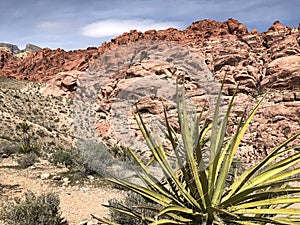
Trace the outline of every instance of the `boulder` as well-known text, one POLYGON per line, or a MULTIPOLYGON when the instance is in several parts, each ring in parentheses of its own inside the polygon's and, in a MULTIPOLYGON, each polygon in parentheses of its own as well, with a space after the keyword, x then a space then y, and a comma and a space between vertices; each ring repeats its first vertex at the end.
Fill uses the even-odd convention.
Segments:
POLYGON ((262 86, 270 88, 282 89, 293 90, 300 90, 300 55, 291 55, 293 56, 288 56, 276 59, 269 63, 267 67, 266 74, 266 75, 262 81, 262 86))
POLYGON ((72 93, 76 90, 78 83, 78 79, 85 73, 78 71, 68 71, 66 72, 61 72, 57 74, 56 75, 53 79, 49 80, 45 85, 45 87, 40 90, 43 94, 57 96, 65 96, 72 95, 72 93))

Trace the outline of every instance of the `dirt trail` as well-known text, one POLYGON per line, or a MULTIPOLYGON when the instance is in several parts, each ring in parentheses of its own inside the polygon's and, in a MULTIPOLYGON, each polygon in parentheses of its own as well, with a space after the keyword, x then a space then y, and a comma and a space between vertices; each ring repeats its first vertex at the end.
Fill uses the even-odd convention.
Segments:
MULTIPOLYGON (((3 159, 0 162, 0 184, 2 187, 2 192, 0 192, 0 204, 17 196, 21 196, 25 191, 30 190, 37 194, 49 192, 53 192, 59 195, 61 203, 60 205, 63 215, 68 221, 70 225, 76 225, 83 221, 90 221, 90 213, 100 217, 108 215, 108 210, 101 204, 107 204, 108 200, 112 198, 121 198, 125 195, 122 191, 113 189, 107 185, 104 185, 100 179, 91 177, 92 179, 73 185, 58 185, 51 179, 46 179, 42 177, 48 174, 59 174, 67 169, 57 168, 45 161, 35 164, 35 166, 21 170, 15 168, 16 163, 11 159, 3 159)), ((1 220, 0 225, 2 225, 1 220)))
MULTIPOLYGON (((79 183, 74 185, 57 185, 53 178, 54 177, 46 179, 42 177, 48 174, 59 174, 62 172, 66 171, 66 169, 54 167, 49 162, 45 161, 35 164, 35 166, 25 169, 17 169, 15 160, 10 158, 6 159, 0 159, 0 204, 17 196, 21 196, 25 191, 30 190, 37 194, 49 192, 53 192, 59 195, 61 203, 60 205, 63 215, 68 221, 70 225, 77 225, 84 221, 89 221, 88 225, 95 225, 96 221, 91 220, 91 214, 95 215, 99 217, 108 216, 108 210, 101 204, 107 204, 109 199, 116 198, 120 199, 124 198, 125 194, 123 191, 112 188, 106 184, 106 185, 98 178, 90 177, 93 179, 87 179, 84 181, 79 181, 79 183)), ((295 187, 300 187, 300 182, 295 182, 291 185, 295 187)), ((300 204, 295 204, 293 207, 300 208, 300 204)), ((3 224, 0 220, 0 225, 4 225, 3 224)), ((61 181, 65 178, 61 177, 61 181)))

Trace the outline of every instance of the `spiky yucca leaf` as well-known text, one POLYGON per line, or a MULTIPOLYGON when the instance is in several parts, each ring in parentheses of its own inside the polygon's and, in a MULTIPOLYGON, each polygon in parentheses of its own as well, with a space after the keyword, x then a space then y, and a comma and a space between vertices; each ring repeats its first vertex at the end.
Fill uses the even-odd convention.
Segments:
MULTIPOLYGON (((135 115, 136 121, 154 158, 148 164, 143 162, 133 150, 129 151, 142 170, 139 175, 144 184, 144 186, 112 178, 108 180, 136 193, 148 200, 158 205, 157 209, 144 207, 144 208, 156 213, 156 218, 151 218, 130 209, 109 207, 127 215, 139 218, 147 224, 249 224, 298 224, 300 215, 300 209, 290 208, 295 203, 300 202, 300 188, 287 186, 289 182, 299 181, 300 168, 294 168, 300 161, 300 152, 296 152, 299 146, 287 147, 289 143, 299 137, 300 131, 292 136, 275 148, 268 156, 255 166, 247 170, 240 177, 235 177, 232 183, 228 186, 226 182, 229 176, 236 152, 251 120, 262 103, 264 95, 250 113, 248 117, 242 118, 235 133, 230 137, 225 136, 230 111, 233 106, 234 98, 230 102, 223 120, 219 124, 220 99, 222 94, 219 94, 213 120, 211 124, 204 122, 203 126, 199 127, 200 118, 196 116, 189 116, 183 94, 181 106, 178 99, 178 121, 181 133, 179 138, 170 124, 165 110, 166 129, 164 133, 172 146, 177 164, 180 168, 173 170, 170 156, 165 153, 165 149, 152 137, 140 115, 135 115), (165 175, 164 182, 158 181, 155 174, 151 173, 147 166, 155 160, 165 175), (210 149, 209 166, 205 167, 203 150, 210 149), (283 157, 289 152, 289 157, 283 157)), ((100 219, 103 224, 113 224, 104 220, 100 219)))

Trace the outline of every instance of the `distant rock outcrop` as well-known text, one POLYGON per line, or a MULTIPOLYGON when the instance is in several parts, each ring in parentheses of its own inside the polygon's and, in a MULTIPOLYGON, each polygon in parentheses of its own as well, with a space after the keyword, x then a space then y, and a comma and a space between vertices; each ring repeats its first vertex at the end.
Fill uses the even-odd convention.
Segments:
POLYGON ((6 48, 14 54, 16 54, 20 52, 20 50, 17 45, 6 43, 0 43, 0 47, 2 47, 6 48))
POLYGON ((44 87, 41 91, 42 93, 46 95, 59 96, 65 96, 74 92, 77 88, 78 82, 78 78, 79 80, 82 75, 83 77, 84 72, 76 71, 70 71, 66 72, 61 72, 56 75, 53 79, 48 81, 46 87, 44 87))
POLYGON ((18 54, 23 53, 27 53, 36 52, 42 49, 38 46, 31 44, 26 44, 25 49, 21 50, 20 50, 18 46, 13 44, 7 43, 0 43, 0 48, 7 48, 11 53, 15 55, 18 54))
POLYGON ((38 46, 31 44, 26 44, 25 49, 22 51, 29 52, 36 52, 42 49, 43 48, 41 48, 38 46))
POLYGON ((6 47, 0 47, 0 71, 4 66, 11 57, 12 59, 12 52, 6 47))

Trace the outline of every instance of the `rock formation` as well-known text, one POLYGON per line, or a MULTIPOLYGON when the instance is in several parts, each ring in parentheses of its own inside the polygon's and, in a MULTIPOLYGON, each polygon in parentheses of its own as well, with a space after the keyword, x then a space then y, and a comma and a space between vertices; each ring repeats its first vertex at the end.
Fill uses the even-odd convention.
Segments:
MULTIPOLYGON (((23 59, 16 58, 9 52, 0 50, 0 77, 10 77, 42 82, 50 80, 57 95, 63 95, 76 89, 78 74, 85 71, 92 66, 96 59, 108 51, 127 44, 142 40, 155 40, 171 42, 192 50, 197 53, 213 73, 217 81, 221 82, 225 75, 224 95, 231 96, 239 83, 237 102, 232 117, 232 122, 237 123, 237 118, 241 115, 246 104, 253 105, 261 95, 268 90, 269 94, 264 105, 260 110, 251 125, 241 149, 240 155, 248 162, 266 155, 273 146, 300 129, 300 26, 296 28, 287 27, 276 21, 266 32, 260 33, 255 29, 249 32, 245 25, 231 18, 224 22, 205 20, 195 22, 184 30, 170 29, 157 31, 151 30, 144 32, 133 30, 104 43, 100 47, 67 52, 61 49, 52 50, 47 48, 29 54, 23 59)), ((160 76, 168 76, 174 69, 167 66, 160 66, 160 68, 149 69, 146 65, 136 65, 119 72, 118 76, 123 78, 121 84, 117 79, 112 77, 106 85, 106 101, 96 110, 103 116, 102 123, 97 125, 102 134, 109 130, 108 116, 110 108, 108 103, 113 101, 114 93, 118 93, 131 77, 141 77, 151 75, 160 76)), ((155 107, 158 99, 144 99, 144 110, 149 113, 162 112, 155 107)), ((52 92, 50 87, 46 92, 52 92)))
POLYGON ((22 52, 35 52, 40 50, 42 49, 38 46, 31 44, 26 44, 25 49, 21 50, 20 50, 18 46, 13 44, 7 43, 0 43, 0 48, 6 48, 13 54, 18 54, 22 52))
MULTIPOLYGON (((281 73, 274 76, 271 80, 269 75, 274 69, 273 64, 269 64, 276 59, 288 56, 297 56, 300 52, 299 47, 300 33, 299 28, 291 28, 283 25, 277 21, 271 26, 267 32, 261 33, 254 31, 249 32, 244 25, 233 19, 230 19, 224 22, 219 22, 210 20, 206 20, 195 22, 184 30, 181 31, 173 28, 159 31, 151 30, 144 33, 133 30, 113 39, 108 43, 104 43, 98 48, 89 48, 86 50, 71 51, 67 52, 61 49, 53 50, 46 48, 42 50, 31 54, 23 60, 9 59, 0 71, 0 77, 12 77, 37 81, 43 81, 48 80, 58 73, 73 70, 83 71, 93 64, 95 59, 108 50, 124 44, 141 40, 159 40, 168 41, 192 48, 197 49, 200 56, 208 65, 211 70, 216 74, 216 78, 220 79, 226 74, 226 87, 230 93, 235 88, 237 83, 241 83, 241 90, 248 94, 256 89, 272 85, 280 89, 281 85, 276 83, 277 81, 282 83, 284 79, 290 79, 281 73)), ((294 66, 299 65, 299 59, 296 57, 291 57, 294 66)))
POLYGON ((17 45, 15 45, 7 43, 0 43, 0 47, 6 48, 14 54, 19 53, 20 51, 20 50, 17 45))
POLYGON ((0 69, 2 69, 7 62, 8 60, 12 58, 12 53, 8 48, 4 47, 0 47, 0 69))
POLYGON ((41 48, 38 46, 31 44, 26 44, 25 49, 22 51, 29 52, 36 52, 42 49, 43 48, 41 48))
POLYGON ((40 90, 40 92, 46 95, 59 96, 65 96, 72 93, 77 89, 77 84, 78 86, 77 80, 85 73, 78 71, 70 71, 66 72, 61 72, 56 75, 53 79, 48 81, 45 87, 40 90))

